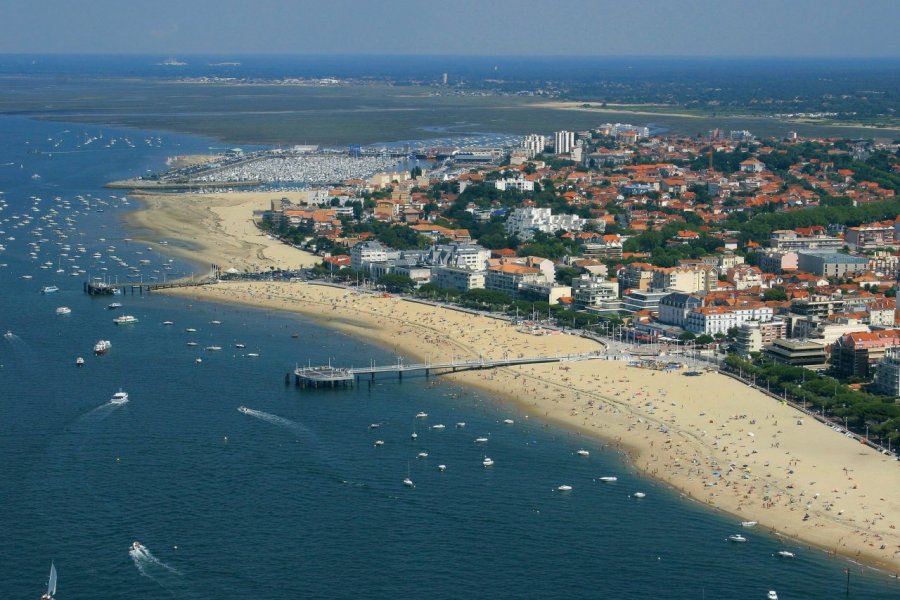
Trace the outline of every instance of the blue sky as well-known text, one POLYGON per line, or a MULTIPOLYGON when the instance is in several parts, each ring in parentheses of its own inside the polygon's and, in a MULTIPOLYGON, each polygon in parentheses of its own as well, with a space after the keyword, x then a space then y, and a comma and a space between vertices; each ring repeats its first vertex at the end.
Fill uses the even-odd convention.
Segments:
POLYGON ((900 0, 436 0, 179 0, 4 0, 0 28, 0 53, 78 53, 183 55, 196 54, 374 54, 499 55, 806 56, 900 57, 900 0))

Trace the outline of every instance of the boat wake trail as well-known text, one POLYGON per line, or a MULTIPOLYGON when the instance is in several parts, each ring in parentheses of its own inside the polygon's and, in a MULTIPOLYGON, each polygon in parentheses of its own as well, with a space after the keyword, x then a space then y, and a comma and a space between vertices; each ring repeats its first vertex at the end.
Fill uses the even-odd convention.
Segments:
POLYGON ((175 577, 181 578, 181 573, 173 567, 155 557, 146 546, 137 543, 129 549, 129 554, 140 574, 152 580, 164 588, 168 587, 169 581, 175 577))
POLYGON ((303 424, 269 413, 248 408, 242 408, 241 412, 248 415, 266 422, 276 425, 293 433, 303 440, 312 444, 317 444, 318 440, 316 434, 303 424))

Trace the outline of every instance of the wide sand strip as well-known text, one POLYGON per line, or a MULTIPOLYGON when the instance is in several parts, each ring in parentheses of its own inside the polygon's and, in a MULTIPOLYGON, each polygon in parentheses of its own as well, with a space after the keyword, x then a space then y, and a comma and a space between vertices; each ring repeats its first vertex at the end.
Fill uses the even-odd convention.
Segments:
MULTIPOLYGON (((697 377, 629 367, 616 360, 595 360, 582 362, 542 364, 456 374, 451 377, 516 402, 527 415, 556 422, 594 437, 631 454, 636 465, 647 474, 668 483, 698 501, 736 515, 736 520, 753 521, 778 533, 895 572, 900 571, 900 464, 877 452, 726 376, 710 373, 697 377)), ((324 286, 299 283, 235 282, 172 291, 192 299, 237 303, 310 315, 316 322, 370 340, 401 354, 434 361, 454 356, 495 358, 524 355, 589 352, 601 349, 597 343, 567 334, 534 335, 505 321, 399 299, 324 286)))
POLYGON ((129 214, 126 222, 142 232, 135 235, 150 244, 162 239, 177 243, 168 245, 167 250, 203 266, 216 263, 224 271, 233 268, 241 272, 257 272, 272 269, 294 269, 311 266, 322 260, 314 255, 292 247, 270 237, 258 229, 253 220, 254 211, 269 210, 271 200, 286 197, 298 203, 298 192, 235 192, 212 194, 151 194, 133 193, 129 196, 142 202, 142 208, 129 214))

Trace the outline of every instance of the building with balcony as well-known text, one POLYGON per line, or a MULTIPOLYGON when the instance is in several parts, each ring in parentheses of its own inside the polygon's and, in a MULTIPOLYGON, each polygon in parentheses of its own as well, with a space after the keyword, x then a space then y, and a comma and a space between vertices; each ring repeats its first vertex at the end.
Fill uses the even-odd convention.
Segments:
POLYGON ((850 248, 859 252, 874 250, 881 248, 892 248, 895 244, 895 224, 892 220, 884 223, 874 223, 863 225, 856 227, 848 227, 845 232, 845 239, 846 243, 850 248))
POLYGON ((877 363, 875 371, 874 390, 881 394, 895 397, 900 396, 900 347, 894 347, 886 350, 884 355, 881 360, 877 363))
POLYGON ((738 308, 712 307, 705 307, 694 309, 687 315, 685 329, 694 333, 713 335, 720 333, 726 334, 729 329, 738 327, 744 323, 752 321, 768 322, 773 319, 773 309, 763 304, 759 303, 738 308))
POLYGON ((900 346, 900 330, 893 329, 868 332, 849 333, 838 339, 832 347, 832 365, 836 372, 842 376, 853 376, 867 378, 873 374, 875 364, 883 358, 887 349, 900 346))
POLYGON ((553 235, 558 230, 569 231, 581 231, 584 227, 586 221, 577 215, 565 214, 553 215, 550 208, 541 208, 528 207, 514 209, 510 214, 505 225, 506 233, 511 236, 515 235, 521 240, 529 240, 533 237, 535 232, 541 232, 553 235))
POLYGON ((485 282, 486 272, 483 270, 476 270, 453 267, 444 266, 431 268, 431 283, 441 288, 451 289, 463 292, 475 289, 481 289, 485 287, 485 282))
POLYGON ((824 345, 809 341, 801 340, 777 339, 771 345, 764 347, 763 353, 766 357, 774 362, 791 366, 805 367, 814 370, 823 370, 826 366, 827 356, 824 345))

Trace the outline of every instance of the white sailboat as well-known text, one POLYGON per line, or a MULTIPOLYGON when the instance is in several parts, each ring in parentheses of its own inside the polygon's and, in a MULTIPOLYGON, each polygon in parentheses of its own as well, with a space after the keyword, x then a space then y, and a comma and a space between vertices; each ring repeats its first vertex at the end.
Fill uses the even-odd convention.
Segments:
POLYGON ((52 562, 49 576, 47 592, 41 598, 41 600, 52 600, 56 594, 57 586, 57 574, 55 566, 52 562))
POLYGON ((407 487, 415 487, 413 482, 410 477, 409 467, 409 463, 408 462, 407 469, 407 476, 403 481, 403 485, 407 487))

